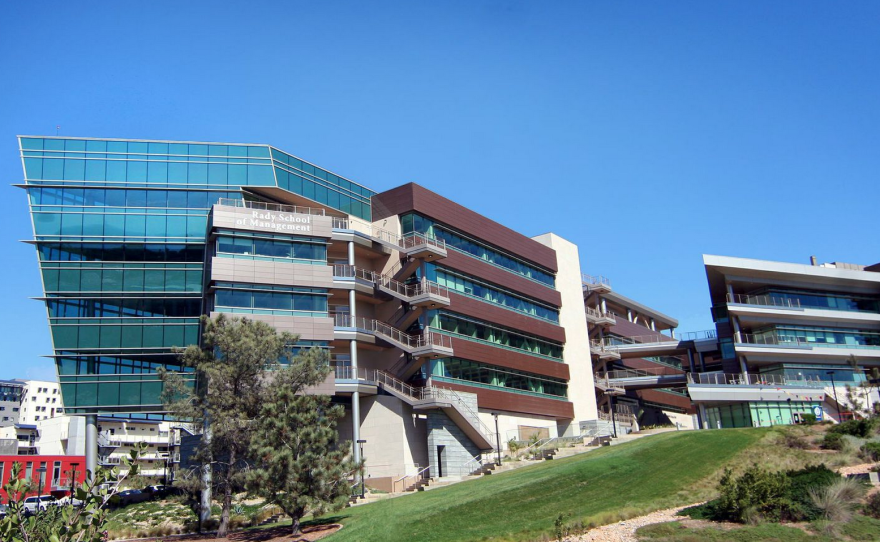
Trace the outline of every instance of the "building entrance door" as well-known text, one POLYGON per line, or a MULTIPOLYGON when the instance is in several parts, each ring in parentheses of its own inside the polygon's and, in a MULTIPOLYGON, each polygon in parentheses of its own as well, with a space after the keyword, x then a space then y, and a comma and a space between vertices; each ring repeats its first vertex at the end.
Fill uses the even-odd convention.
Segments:
POLYGON ((441 479, 444 475, 446 458, 445 455, 445 445, 437 445, 437 459, 438 471, 437 476, 441 479))

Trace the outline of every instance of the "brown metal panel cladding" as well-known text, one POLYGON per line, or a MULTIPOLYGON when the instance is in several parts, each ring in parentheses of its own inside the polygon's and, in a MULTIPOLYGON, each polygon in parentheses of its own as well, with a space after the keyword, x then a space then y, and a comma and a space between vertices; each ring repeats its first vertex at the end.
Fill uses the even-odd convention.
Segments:
MULTIPOLYGON (((614 334, 626 337, 651 336, 661 335, 660 331, 654 331, 644 326, 628 321, 625 316, 617 316, 616 318, 616 324, 610 327, 609 331, 614 334)), ((670 341, 676 341, 676 339, 669 338, 670 341)))
POLYGON ((694 413, 695 410, 689 397, 667 393, 656 390, 647 389, 636 391, 636 394, 640 399, 663 405, 667 405, 682 409, 689 413, 694 413))
POLYGON ((569 366, 565 363, 548 360, 476 342, 455 338, 453 344, 454 356, 460 358, 549 377, 569 380, 570 376, 569 366))
POLYGON ((459 294, 450 291, 450 304, 447 310, 514 330, 520 330, 524 333, 557 342, 565 343, 565 330, 560 326, 534 318, 459 294))
POLYGON ((372 216, 374 222, 390 216, 404 214, 411 211, 427 216, 475 238, 482 240, 503 250, 554 272, 558 270, 555 251, 548 247, 421 186, 414 183, 410 183, 376 195, 371 198, 372 216))
POLYGON ((572 402, 544 398, 521 394, 468 386, 443 382, 437 382, 438 386, 464 392, 475 393, 478 398, 478 408, 483 409, 497 410, 551 417, 558 419, 572 419, 574 415, 572 402))
POLYGON ((561 306, 561 295, 558 291, 497 267, 488 263, 453 250, 448 250, 448 256, 436 262, 440 266, 456 270, 524 295, 557 307, 561 306))

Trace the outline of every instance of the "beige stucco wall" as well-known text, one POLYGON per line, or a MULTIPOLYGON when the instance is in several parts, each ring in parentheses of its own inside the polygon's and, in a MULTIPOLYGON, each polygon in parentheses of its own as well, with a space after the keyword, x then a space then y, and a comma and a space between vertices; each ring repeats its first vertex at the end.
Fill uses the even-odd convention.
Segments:
POLYGON ((584 307, 581 271, 578 249, 576 245, 552 233, 549 233, 532 238, 556 251, 558 270, 556 277, 556 289, 560 292, 562 299, 562 307, 560 311, 560 325, 565 328, 566 340, 563 355, 565 363, 569 365, 570 377, 568 388, 569 399, 574 405, 574 418, 572 428, 577 429, 577 422, 597 419, 598 418, 585 308, 584 307))
MULTIPOLYGON (((292 333, 298 335, 301 340, 332 341, 334 337, 334 323, 332 318, 271 315, 243 314, 236 313, 229 315, 235 317, 244 317, 250 320, 265 322, 279 331, 292 333)), ((209 316, 213 318, 217 315, 218 311, 212 311, 209 316)))
POLYGON ((211 262, 211 281, 242 282, 261 284, 268 284, 328 289, 333 287, 333 271, 329 265, 316 265, 254 260, 213 256, 211 262))

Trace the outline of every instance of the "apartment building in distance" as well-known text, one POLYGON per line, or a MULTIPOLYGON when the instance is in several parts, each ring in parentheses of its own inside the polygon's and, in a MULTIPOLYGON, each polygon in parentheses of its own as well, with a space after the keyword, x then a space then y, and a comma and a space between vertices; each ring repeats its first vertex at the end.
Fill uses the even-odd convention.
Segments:
POLYGON ((14 426, 19 422, 21 403, 24 389, 24 385, 21 381, 13 380, 0 380, 0 427, 14 426))
POLYGON ((19 424, 26 425, 35 425, 38 421, 53 418, 64 413, 61 391, 58 382, 31 380, 23 380, 24 386, 22 394, 19 424))
POLYGON ((110 419, 163 421, 159 366, 195 378, 181 366, 174 348, 199 343, 199 316, 223 313, 259 320, 300 336, 299 346, 329 349, 334 371, 322 389, 347 409, 340 436, 362 445, 369 484, 387 488, 407 476, 443 477, 475 471, 481 454, 499 447, 499 440, 541 433, 549 436, 578 434, 580 422, 597 418, 593 389, 578 248, 555 234, 527 237, 418 185, 408 184, 380 193, 268 145, 46 137, 19 138, 34 233, 65 413, 85 417, 86 455, 89 465, 120 439, 108 430, 110 419))
POLYGON ((685 374, 689 369, 686 355, 682 353, 660 353, 656 355, 646 355, 640 352, 630 352, 626 349, 601 347, 657 340, 676 342, 674 333, 679 323, 676 319, 621 294, 613 289, 609 280, 605 277, 584 275, 584 300, 590 336, 593 346, 591 350, 600 416, 611 422, 611 410, 615 411, 615 422, 644 425, 660 425, 675 424, 684 428, 694 428, 695 409, 687 394, 685 374), (669 387, 660 387, 653 381, 645 385, 634 383, 624 387, 604 386, 607 376, 619 377, 640 375, 644 372, 668 377, 674 381, 669 387))

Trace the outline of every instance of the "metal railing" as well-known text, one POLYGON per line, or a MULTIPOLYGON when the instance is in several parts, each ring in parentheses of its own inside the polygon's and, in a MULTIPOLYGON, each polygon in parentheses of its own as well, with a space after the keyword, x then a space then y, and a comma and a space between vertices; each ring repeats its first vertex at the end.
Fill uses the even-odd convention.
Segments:
POLYGON ((717 331, 714 329, 710 329, 708 330, 695 331, 687 332, 682 332, 678 333, 678 339, 683 341, 688 340, 692 340, 717 339, 717 331))
POLYGON ((736 335, 736 342, 743 344, 801 347, 839 348, 858 349, 873 349, 880 348, 880 344, 870 344, 822 342, 815 340, 810 340, 806 337, 774 333, 762 334, 758 335, 754 334, 741 334, 736 335))
POLYGON ((455 404, 460 412, 468 421, 489 443, 493 443, 493 436, 496 434, 480 419, 478 415, 464 400, 456 391, 446 388, 432 387, 423 387, 425 398, 430 398, 449 401, 455 404))
POLYGON ((624 379, 645 377, 678 376, 684 377, 685 373, 681 370, 670 367, 651 367, 653 368, 635 369, 618 369, 596 374, 596 378, 600 378, 606 381, 620 379, 624 379))
POLYGON ((263 202, 226 198, 219 198, 216 205, 262 210, 321 216, 325 215, 325 209, 321 208, 315 208, 292 205, 263 202))
POLYGON ((348 264, 332 264, 333 277, 361 279, 397 293, 402 296, 410 298, 425 294, 434 294, 445 298, 449 298, 448 288, 435 282, 424 279, 417 283, 407 284, 397 280, 389 276, 348 264))
POLYGON ((335 327, 352 328, 366 332, 380 335, 397 343, 408 349, 413 350, 433 346, 452 348, 452 340, 449 336, 427 330, 420 335, 410 335, 386 323, 377 320, 360 317, 352 318, 348 313, 333 313, 335 327))
POLYGON ((657 333, 656 334, 639 336, 625 337, 606 337, 602 339, 595 339, 591 340, 591 346, 612 350, 624 347, 661 344, 677 344, 679 340, 663 334, 657 333))
POLYGON ((762 306, 789 308, 801 308, 800 300, 795 298, 790 298, 767 295, 757 295, 735 294, 727 293, 727 299, 728 303, 743 304, 762 306))
POLYGON ((417 246, 425 245, 437 248, 442 250, 446 250, 446 244, 445 240, 432 237, 420 232, 413 232, 403 235, 400 239, 400 246, 407 250, 411 249, 417 246))
POLYGON ((397 489, 399 483, 400 485, 400 492, 405 492, 411 486, 418 483, 423 480, 427 479, 430 468, 429 466, 419 470, 415 475, 406 475, 393 481, 392 484, 392 492, 398 492, 397 489), (412 483, 407 483, 408 479, 412 479, 412 483))
POLYGON ((692 384, 717 385, 748 386, 784 386, 815 387, 820 388, 824 386, 821 380, 815 379, 811 377, 804 377, 794 378, 783 375, 763 374, 719 373, 690 373, 688 376, 688 382, 692 384))
POLYGON ((602 311, 585 305, 586 314, 596 319, 609 319, 616 322, 616 318, 613 313, 606 311, 602 311))
POLYGON ((611 287, 609 279, 603 276, 595 276, 586 274, 582 274, 582 282, 585 286, 590 287, 604 287, 609 288, 611 287))

